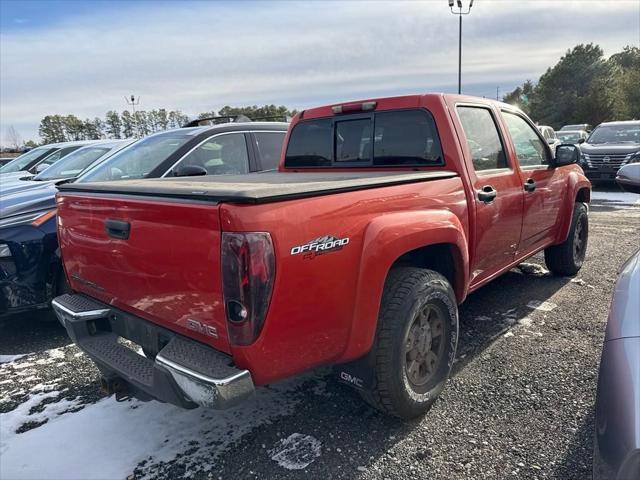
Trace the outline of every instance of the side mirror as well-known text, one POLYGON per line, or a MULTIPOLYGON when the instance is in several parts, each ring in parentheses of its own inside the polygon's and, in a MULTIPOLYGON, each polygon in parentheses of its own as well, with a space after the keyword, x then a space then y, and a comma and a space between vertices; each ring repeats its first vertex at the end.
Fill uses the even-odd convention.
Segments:
POLYGON ((635 163, 631 164, 628 164, 620 168, 617 173, 616 180, 617 184, 624 190, 633 193, 640 194, 640 163, 635 163))
POLYGON ((586 140, 585 138, 581 138, 578 140, 578 144, 581 144, 585 142, 586 140))
POLYGON ((553 167, 557 167, 578 163, 580 158, 580 150, 576 145, 572 144, 559 144, 556 149, 554 163, 553 167))
POLYGON ((38 174, 42 172, 47 169, 50 165, 48 164, 40 163, 42 164, 37 165, 35 169, 35 173, 38 174))
POLYGON ((195 176, 207 175, 208 173, 204 167, 195 165, 185 165, 179 166, 174 170, 174 176, 178 177, 195 176))
POLYGON ((548 138, 547 141, 548 144, 553 145, 555 143, 556 139, 552 137, 550 138, 548 138))

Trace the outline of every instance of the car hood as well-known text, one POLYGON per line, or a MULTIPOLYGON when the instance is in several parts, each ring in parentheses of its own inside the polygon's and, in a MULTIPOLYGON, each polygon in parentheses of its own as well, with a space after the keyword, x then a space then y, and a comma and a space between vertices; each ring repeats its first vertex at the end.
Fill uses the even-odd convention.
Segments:
POLYGON ((18 171, 20 172, 0 173, 0 185, 4 185, 8 181, 17 180, 21 178, 30 178, 34 176, 34 175, 27 171, 18 171))
POLYGON ((35 188, 31 188, 12 193, 4 194, 0 197, 0 218, 12 216, 55 207, 55 195, 57 191, 54 183, 44 183, 37 182, 41 185, 35 188))
POLYGON ((638 250, 624 265, 617 281, 610 309, 609 317, 605 337, 605 341, 622 338, 635 337, 640 337, 640 318, 637 313, 640 312, 640 297, 638 293, 640 290, 640 250, 638 250))
POLYGON ((584 143, 579 147, 583 153, 590 154, 626 154, 633 153, 640 150, 640 144, 632 144, 628 143, 620 144, 594 144, 584 143))
POLYGON ((16 179, 18 180, 5 181, 1 182, 2 186, 0 194, 0 198, 4 199, 5 195, 8 195, 25 190, 42 187, 44 185, 54 184, 56 182, 55 180, 49 181, 40 181, 26 180, 16 179))

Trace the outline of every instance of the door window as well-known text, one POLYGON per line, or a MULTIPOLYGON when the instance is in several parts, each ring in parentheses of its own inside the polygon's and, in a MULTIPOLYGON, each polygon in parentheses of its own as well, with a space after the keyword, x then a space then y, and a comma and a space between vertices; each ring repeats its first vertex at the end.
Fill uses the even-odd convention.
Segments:
POLYGON ((261 170, 274 170, 278 168, 283 141, 285 136, 285 132, 256 132, 254 136, 256 143, 261 164, 261 170))
POLYGON ((492 114, 488 108, 461 106, 457 108, 458 116, 462 125, 471 155, 474 168, 477 171, 508 168, 503 146, 492 114))
POLYGON ((547 165, 549 162, 549 152, 545 144, 536 131, 528 122, 518 115, 509 112, 503 111, 503 116, 514 145, 520 166, 528 166, 547 165))
POLYGON ((244 134, 240 133, 234 133, 215 136, 202 143, 180 161, 178 166, 196 166, 203 167, 209 175, 234 174, 244 174, 249 172, 249 166, 247 148, 244 134))

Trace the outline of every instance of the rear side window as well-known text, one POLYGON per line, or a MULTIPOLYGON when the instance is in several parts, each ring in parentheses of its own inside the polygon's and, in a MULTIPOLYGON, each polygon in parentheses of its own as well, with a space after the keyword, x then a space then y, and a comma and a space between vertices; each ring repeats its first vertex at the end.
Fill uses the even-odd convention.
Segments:
POLYGON ((508 167, 502 143, 495 123, 492 115, 489 109, 480 107, 473 107, 461 106, 457 108, 458 116, 462 125, 470 152, 475 172, 479 171, 503 168, 508 167))
POLYGON ((253 134, 255 139, 261 164, 261 170, 273 170, 278 168, 283 140, 284 142, 285 132, 258 132, 253 134))
POLYGON ((377 112, 372 114, 347 115, 300 122, 294 128, 290 136, 285 157, 285 166, 290 168, 310 167, 387 166, 437 166, 444 165, 443 155, 434 120, 428 111, 414 109, 410 110, 377 112))

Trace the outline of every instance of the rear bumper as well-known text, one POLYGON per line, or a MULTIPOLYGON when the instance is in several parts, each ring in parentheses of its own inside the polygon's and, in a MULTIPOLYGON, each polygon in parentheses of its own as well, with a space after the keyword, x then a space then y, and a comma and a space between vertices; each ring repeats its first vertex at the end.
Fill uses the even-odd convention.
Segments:
POLYGON ((235 368, 230 357, 210 347, 194 341, 132 315, 79 294, 65 294, 54 299, 52 303, 54 311, 72 339, 97 365, 103 376, 103 383, 109 392, 122 396, 130 394, 144 400, 152 398, 186 408, 201 406, 217 409, 225 409, 236 405, 254 394, 254 385, 249 371, 235 368), (155 354, 154 360, 142 355, 125 344, 122 339, 128 340, 155 354))

